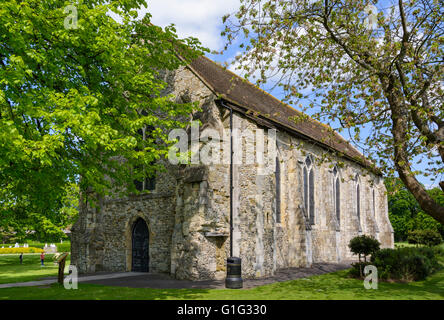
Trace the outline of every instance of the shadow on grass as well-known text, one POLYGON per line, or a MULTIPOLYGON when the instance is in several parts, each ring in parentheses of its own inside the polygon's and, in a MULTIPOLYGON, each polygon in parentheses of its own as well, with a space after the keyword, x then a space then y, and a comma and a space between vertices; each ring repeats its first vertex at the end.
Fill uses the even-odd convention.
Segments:
POLYGON ((116 287, 85 283, 79 283, 79 290, 66 290, 63 286, 56 284, 46 287, 8 288, 0 290, 0 299, 25 299, 60 300, 64 299, 79 300, 166 300, 171 299, 175 300, 218 299, 241 299, 248 300, 252 299, 263 300, 271 299, 276 300, 310 299, 343 299, 347 300, 364 299, 398 300, 413 299, 417 300, 432 299, 444 299, 444 270, 442 269, 423 281, 407 283, 393 283, 379 282, 377 290, 368 290, 364 288, 362 280, 347 277, 347 270, 295 280, 275 283, 250 289, 235 290, 223 289, 163 289, 116 287))
POLYGON ((43 287, 13 288, 0 289, 0 300, 13 300, 17 299, 24 300, 103 300, 181 300, 183 299, 188 300, 201 299, 208 295, 211 289, 161 289, 139 288, 113 287, 91 284, 78 283, 78 289, 66 290, 63 285, 55 283, 48 288, 47 286, 43 287))

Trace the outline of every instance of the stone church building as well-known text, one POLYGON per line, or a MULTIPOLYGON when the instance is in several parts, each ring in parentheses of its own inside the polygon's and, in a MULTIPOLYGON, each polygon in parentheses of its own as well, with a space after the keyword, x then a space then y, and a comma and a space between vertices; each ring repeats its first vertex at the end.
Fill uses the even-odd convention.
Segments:
MULTIPOLYGON (((202 56, 189 65, 167 75, 169 93, 173 93, 179 101, 198 101, 202 110, 192 116, 201 121, 200 132, 210 128, 220 132, 229 132, 234 129, 256 131, 263 130, 266 141, 270 142, 269 129, 276 129, 276 151, 275 170, 268 172, 255 163, 229 163, 177 165, 167 164, 165 172, 159 172, 155 178, 139 184, 141 188, 152 192, 123 199, 102 199, 98 208, 81 205, 78 222, 72 228, 72 263, 82 273, 104 271, 140 271, 168 273, 178 279, 207 279, 224 278, 226 271, 226 258, 231 255, 242 258, 242 276, 247 279, 272 275, 279 268, 309 266, 313 263, 347 261, 356 259, 348 249, 349 239, 362 234, 371 235, 380 241, 383 247, 394 247, 393 232, 388 216, 386 191, 382 177, 359 152, 338 134, 328 133, 328 127, 312 119, 291 120, 300 113, 265 92, 202 56)), ((242 143, 234 140, 227 145, 243 149, 242 143)), ((231 136, 221 135, 221 139, 229 140, 231 136)))

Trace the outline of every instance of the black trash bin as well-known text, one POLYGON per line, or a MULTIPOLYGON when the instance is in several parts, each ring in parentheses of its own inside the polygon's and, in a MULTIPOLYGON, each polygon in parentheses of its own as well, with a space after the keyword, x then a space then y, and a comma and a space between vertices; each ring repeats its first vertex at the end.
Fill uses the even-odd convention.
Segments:
POLYGON ((241 275, 241 259, 237 257, 231 257, 227 259, 227 276, 225 282, 226 288, 238 289, 243 287, 243 281, 241 275))

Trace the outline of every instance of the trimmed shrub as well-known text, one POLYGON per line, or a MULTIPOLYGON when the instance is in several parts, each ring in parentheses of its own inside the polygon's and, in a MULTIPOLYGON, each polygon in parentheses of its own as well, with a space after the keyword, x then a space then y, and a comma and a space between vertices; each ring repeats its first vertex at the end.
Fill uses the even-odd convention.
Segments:
POLYGON ((409 243, 414 244, 419 244, 429 246, 429 247, 438 245, 443 242, 443 240, 441 236, 437 231, 431 230, 416 230, 412 231, 409 231, 407 239, 409 243))
POLYGON ((62 253, 66 252, 70 252, 71 248, 71 244, 69 243, 58 243, 56 244, 57 250, 57 252, 62 253))
POLYGON ((0 254, 12 254, 29 253, 39 253, 43 252, 43 250, 39 248, 31 247, 27 247, 29 248, 0 248, 0 254))
POLYGON ((367 261, 366 257, 372 254, 380 249, 380 245, 379 241, 374 238, 370 236, 362 235, 363 236, 358 236, 351 239, 348 245, 352 253, 358 255, 359 259, 358 263, 352 265, 354 270, 359 270, 359 276, 362 277, 363 275, 363 269, 366 265, 367 261), (365 256, 364 257, 364 262, 361 262, 361 255, 365 256))
MULTIPOLYGON (((25 243, 29 245, 31 247, 43 249, 45 245, 45 243, 36 242, 32 241, 26 241, 18 243, 22 246, 25 243)), ((3 245, 5 248, 10 246, 14 247, 15 245, 15 243, 11 244, 0 244, 0 249, 3 245)), ((49 246, 49 243, 48 244, 49 246)))
POLYGON ((357 236, 350 240, 349 245, 348 245, 352 253, 356 254, 359 258, 359 262, 361 262, 361 254, 362 256, 363 254, 365 262, 367 256, 372 254, 380 249, 380 245, 379 241, 374 238, 370 236, 363 235, 361 236, 357 236))
MULTIPOLYGON (((32 241, 28 243, 30 246, 42 249, 45 247, 45 243, 34 242, 32 241)), ((48 244, 49 246, 49 243, 48 244)))
POLYGON ((373 254, 371 258, 371 263, 377 267, 378 271, 378 275, 380 279, 390 280, 411 281, 416 281, 425 279, 429 275, 441 269, 436 256, 436 249, 422 247, 420 248, 406 248, 390 249, 383 249, 373 254))

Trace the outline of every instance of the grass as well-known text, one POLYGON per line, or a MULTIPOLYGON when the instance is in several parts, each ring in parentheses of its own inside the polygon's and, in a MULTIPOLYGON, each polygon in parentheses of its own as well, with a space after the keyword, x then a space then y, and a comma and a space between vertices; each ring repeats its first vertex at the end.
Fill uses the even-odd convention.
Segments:
POLYGON ((319 300, 330 299, 363 300, 375 299, 386 300, 444 300, 444 271, 440 271, 424 281, 412 283, 379 283, 378 290, 368 290, 363 287, 362 281, 347 277, 347 270, 308 278, 267 285, 246 290, 210 289, 157 289, 112 287, 79 283, 79 290, 67 290, 57 284, 47 287, 12 288, 0 289, 0 299, 65 299, 98 300, 109 299, 123 300, 132 299, 136 300, 143 299, 158 300, 181 299, 193 299, 218 300, 235 299, 248 300, 252 299, 259 300, 303 300, 308 299, 319 300))
MULTIPOLYGON (((210 289, 158 289, 114 287, 79 283, 79 290, 67 290, 62 286, 55 284, 45 287, 10 288, 0 289, 0 300, 13 299, 32 299, 54 300, 58 299, 89 300, 102 300, 107 299, 114 300, 143 300, 147 299, 154 300, 187 299, 224 300, 228 299, 255 300, 304 300, 308 299, 319 300, 329 299, 362 300, 444 300, 444 268, 425 280, 411 283, 394 283, 380 282, 377 290, 368 290, 364 288, 362 280, 348 278, 346 270, 307 278, 267 285, 246 290, 210 289)), ((40 267, 30 260, 32 277, 41 276, 36 274, 40 267)), ((5 279, 3 272, 3 257, 0 257, 0 282, 5 279)), ((23 274, 10 278, 23 281, 25 272, 23 269, 23 274)), ((444 257, 440 257, 440 262, 444 265, 444 257)), ((52 275, 56 275, 55 268, 52 275)))
MULTIPOLYGON (((40 254, 23 254, 23 264, 19 264, 19 254, 2 254, 0 257, 0 284, 31 281, 38 280, 46 277, 57 276, 58 270, 58 265, 55 265, 52 259, 54 254, 45 254, 45 267, 40 267, 40 254)), ((69 265, 69 259, 66 264, 65 272, 69 265)))

